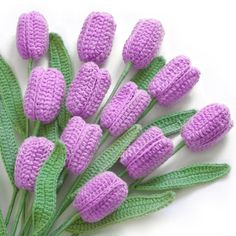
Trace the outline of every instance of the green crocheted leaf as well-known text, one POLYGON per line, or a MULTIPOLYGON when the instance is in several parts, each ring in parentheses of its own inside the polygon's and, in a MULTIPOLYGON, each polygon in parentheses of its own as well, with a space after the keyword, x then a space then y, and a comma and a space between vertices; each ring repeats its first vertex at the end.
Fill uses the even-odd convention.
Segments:
POLYGON ((144 216, 151 213, 155 212, 167 206, 174 200, 175 196, 175 192, 164 192, 166 193, 148 195, 132 196, 128 197, 118 209, 113 213, 102 220, 96 223, 85 223, 80 219, 75 222, 66 229, 71 233, 86 234, 92 235, 90 233, 94 231, 109 225, 122 222, 131 219, 144 216))
POLYGON ((41 124, 39 132, 39 136, 43 136, 52 141, 55 142, 58 140, 58 126, 56 121, 52 122, 54 123, 46 124, 41 124))
POLYGON ((57 140, 55 147, 53 151, 41 169, 37 178, 36 181, 35 197, 33 205, 33 222, 34 228, 33 235, 39 235, 47 225, 52 217, 55 211, 56 207, 56 196, 57 182, 60 174, 64 166, 65 162, 66 154, 66 150, 64 145, 57 140))
MULTIPOLYGON (((68 52, 61 37, 58 34, 54 33, 50 33, 49 35, 50 39, 49 50, 49 66, 55 68, 56 68, 61 71, 64 76, 64 77, 66 84, 66 88, 68 89, 72 81, 73 77, 73 69, 71 60, 68 52)), ((63 129, 65 126, 67 122, 70 117, 70 115, 67 111, 65 107, 65 105, 63 105, 59 114, 58 118, 57 118, 59 126, 63 129)))
POLYGON ((7 230, 4 219, 3 218, 2 212, 0 208, 0 235, 3 236, 7 236, 8 235, 7 230))
POLYGON ((154 58, 147 68, 140 70, 135 74, 131 80, 137 84, 140 89, 142 89, 147 90, 148 88, 149 83, 165 64, 165 60, 162 56, 154 58))
POLYGON ((135 185, 134 188, 136 190, 153 191, 166 190, 183 189, 191 187, 198 184, 201 184, 215 181, 220 178, 228 174, 230 170, 230 166, 226 164, 211 164, 199 163, 201 164, 196 164, 182 168, 176 171, 171 172, 160 176, 154 177, 147 181, 146 182, 135 185))
POLYGON ((0 151, 5 167, 6 171, 11 182, 14 187, 14 169, 16 156, 18 151, 18 147, 13 127, 3 104, 2 100, 0 98, 0 151))
POLYGON ((160 128, 163 132, 165 136, 168 136, 179 133, 182 127, 197 111, 193 109, 192 110, 188 110, 174 113, 168 114, 170 115, 163 116, 153 121, 144 127, 144 131, 152 126, 156 126, 160 128))
POLYGON ((25 137, 26 124, 26 119, 24 115, 23 108, 22 95, 20 87, 18 82, 12 70, 5 60, 4 60, 2 56, 0 54, 0 95, 1 97, 7 113, 12 123, 14 128, 24 137, 25 137))

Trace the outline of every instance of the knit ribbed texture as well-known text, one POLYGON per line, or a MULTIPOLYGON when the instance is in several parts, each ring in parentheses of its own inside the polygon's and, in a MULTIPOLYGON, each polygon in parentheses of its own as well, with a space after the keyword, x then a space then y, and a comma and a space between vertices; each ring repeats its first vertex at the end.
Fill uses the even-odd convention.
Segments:
POLYGON ((50 68, 46 70, 40 67, 36 67, 32 72, 30 76, 29 81, 25 95, 24 100, 24 110, 27 117, 32 120, 38 120, 46 124, 51 122, 55 119, 59 112, 61 104, 63 100, 65 87, 65 83, 64 78, 61 72, 56 69, 50 68))
POLYGON ((39 137, 29 137, 24 141, 20 147, 16 158, 15 171, 14 175, 15 179, 15 183, 18 188, 26 189, 26 190, 30 191, 34 191, 35 183, 41 167, 42 167, 45 161, 49 156, 54 148, 54 144, 50 141, 47 139, 43 137, 37 138, 39 137))
POLYGON ((189 59, 184 56, 179 56, 173 59, 160 70, 151 82, 148 88, 148 92, 156 99, 159 105, 164 106, 168 106, 176 102, 190 91, 198 81, 200 76, 200 73, 198 69, 192 67, 189 59))
POLYGON ((109 72, 104 69, 100 69, 96 64, 92 62, 88 62, 81 67, 72 83, 67 97, 66 104, 68 111, 74 116, 80 116, 85 119, 92 115, 96 112, 102 101, 106 93, 109 88, 111 82, 109 72))
POLYGON ((75 199, 73 204, 79 213, 82 219, 87 222, 96 222, 102 219, 111 213, 118 208, 127 196, 128 192, 128 187, 126 183, 112 172, 107 171, 100 174, 95 177, 85 184, 80 190, 75 199))
POLYGON ((123 51, 123 58, 125 63, 132 62, 133 66, 137 69, 142 69, 148 66, 155 56, 160 46, 164 36, 164 30, 162 26, 161 22, 154 19, 141 19, 135 26, 131 34, 127 40, 124 46, 123 51))
POLYGON ((23 59, 28 59, 39 60, 47 51, 49 42, 48 27, 47 22, 43 15, 42 15, 38 12, 33 11, 29 13, 25 13, 20 16, 18 20, 16 39, 16 43, 17 47, 19 53, 23 59))
POLYGON ((136 122, 138 118, 146 108, 150 102, 151 98, 146 91, 138 89, 136 84, 132 82, 129 82, 122 86, 104 109, 101 115, 100 123, 103 128, 107 128, 112 136, 118 136, 130 127, 136 122))
POLYGON ((99 65, 103 64, 110 54, 112 47, 113 40, 116 28, 116 25, 113 18, 110 14, 102 12, 93 12, 89 14, 84 23, 78 39, 77 46, 78 54, 81 61, 86 62, 93 61, 99 65))
POLYGON ((165 162, 169 158, 173 151, 173 145, 172 141, 164 136, 160 129, 155 127, 150 128, 134 141, 123 154, 120 160, 121 164, 125 166, 127 169, 129 176, 135 179, 145 177, 151 173, 155 169, 165 162))
POLYGON ((208 149, 222 139, 228 131, 232 128, 233 124, 231 120, 230 113, 229 109, 223 104, 212 104, 205 107, 201 110, 188 121, 184 126, 182 130, 181 134, 188 148, 193 151, 202 151, 208 149))
POLYGON ((99 125, 93 124, 88 124, 81 118, 77 116, 71 118, 68 123, 61 136, 61 141, 65 144, 67 152, 66 167, 74 174, 78 175, 82 173, 87 167, 90 163, 97 148, 100 141, 102 135, 102 131, 99 125))

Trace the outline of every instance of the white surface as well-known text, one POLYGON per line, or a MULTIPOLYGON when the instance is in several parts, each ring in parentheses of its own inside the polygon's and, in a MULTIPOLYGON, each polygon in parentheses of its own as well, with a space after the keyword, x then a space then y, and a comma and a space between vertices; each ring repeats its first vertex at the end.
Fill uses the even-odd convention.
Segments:
MULTIPOLYGON (((85 17, 92 11, 107 11, 113 15, 117 23, 117 28, 114 46, 110 57, 105 67, 109 69, 114 82, 124 66, 121 56, 122 48, 125 40, 129 35, 135 23, 141 18, 155 17, 163 23, 166 33, 160 53, 168 60, 181 53, 190 57, 194 66, 198 67, 202 73, 200 82, 186 98, 171 109, 161 109, 157 106, 148 119, 174 111, 192 108, 200 108, 212 102, 220 102, 226 104, 230 107, 234 120, 236 116, 235 68, 236 42, 235 24, 236 18, 234 0, 212 1, 200 0, 196 1, 184 0, 173 1, 167 0, 163 1, 153 0, 134 0, 118 1, 104 0, 75 1, 7 0, 1 1, 0 16, 0 52, 14 68, 24 90, 26 86, 26 62, 19 57, 15 45, 15 30, 18 17, 21 13, 33 10, 37 10, 44 14, 48 21, 50 30, 59 33, 63 38, 73 59, 75 70, 79 68, 80 63, 77 56, 76 47, 76 41, 85 17)), ((236 137, 234 128, 224 141, 217 146, 205 153, 193 154, 184 149, 155 173, 166 172, 193 162, 227 162, 233 167, 229 176, 213 184, 197 187, 190 190, 178 192, 176 201, 167 208, 155 214, 136 220, 110 227, 101 231, 96 236, 141 236, 145 235, 150 236, 162 235, 167 236, 177 235, 186 236, 212 235, 217 236, 231 236, 236 235, 235 223, 236 201, 236 186, 235 182, 236 176, 235 168, 236 164, 235 149, 236 137)), ((10 197, 10 187, 1 163, 0 180, 0 205, 5 213, 10 197)))

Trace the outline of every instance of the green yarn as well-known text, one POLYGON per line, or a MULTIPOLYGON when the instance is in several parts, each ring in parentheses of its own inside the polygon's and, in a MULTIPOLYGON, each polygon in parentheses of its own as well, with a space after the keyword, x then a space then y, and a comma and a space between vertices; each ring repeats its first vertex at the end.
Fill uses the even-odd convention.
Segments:
POLYGON ((0 210, 0 235, 3 236, 7 236, 8 235, 7 230, 3 217, 1 209, 0 210))

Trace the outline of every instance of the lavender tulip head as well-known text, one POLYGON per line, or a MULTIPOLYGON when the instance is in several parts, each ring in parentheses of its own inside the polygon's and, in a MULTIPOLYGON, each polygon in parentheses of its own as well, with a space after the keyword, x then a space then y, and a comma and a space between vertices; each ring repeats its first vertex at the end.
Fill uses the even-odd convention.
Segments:
POLYGON ((159 105, 164 106, 168 106, 176 102, 190 91, 198 81, 200 76, 200 73, 198 69, 192 67, 189 59, 184 56, 179 56, 174 58, 159 71, 154 78, 150 83, 148 89, 149 94, 156 99, 159 105))
POLYGON ((80 174, 87 168, 91 161, 100 141, 102 135, 102 131, 99 125, 93 124, 87 124, 82 118, 74 116, 70 119, 68 123, 61 136, 61 141, 65 144, 67 153, 66 166, 73 174, 78 175, 80 174))
POLYGON ((173 144, 171 140, 165 137, 160 129, 156 127, 151 127, 135 140, 126 150, 121 157, 120 161, 126 168, 130 177, 134 179, 145 177, 162 164, 170 157, 173 152, 173 144))
POLYGON ((16 39, 16 43, 18 51, 20 55, 23 59, 29 59, 38 60, 47 52, 49 41, 48 27, 47 22, 43 15, 38 12, 33 11, 29 13, 25 13, 20 16, 18 20, 16 39))
POLYGON ((125 63, 131 62, 136 69, 142 69, 148 66, 153 59, 157 53, 159 49, 164 36, 164 30, 161 23, 157 20, 153 19, 141 19, 135 26, 130 36, 127 40, 124 46, 123 51, 123 58, 125 63))
POLYGON ((197 113, 186 123, 182 129, 181 134, 188 148, 192 151, 202 151, 207 149, 219 142, 226 134, 232 128, 233 124, 228 107, 222 104, 212 104, 205 107, 197 113))
POLYGON ((47 139, 43 137, 30 137, 26 139, 25 140, 20 147, 16 158, 15 171, 14 173, 15 183, 18 188, 24 189, 33 192, 34 190, 36 179, 38 175, 40 170, 44 163, 48 158, 52 151, 54 147, 54 146, 53 142, 52 142, 47 139))
POLYGON ((126 198, 128 193, 128 187, 126 183, 112 172, 107 171, 96 176, 86 183, 80 190, 75 198, 73 205, 79 213, 81 218, 86 222, 96 222, 102 219, 117 209, 126 198))
POLYGON ((30 76, 24 99, 24 110, 27 117, 32 120, 38 120, 45 124, 52 122, 55 119, 59 112, 61 104, 63 100, 65 87, 65 83, 64 78, 61 72, 56 69, 50 68, 46 70, 40 67, 36 67, 32 72, 30 76))
POLYGON ((104 63, 110 54, 112 47, 115 32, 116 28, 116 25, 113 18, 110 14, 102 12, 93 12, 89 14, 84 23, 78 39, 77 46, 78 54, 81 61, 86 62, 92 61, 100 65, 104 63))
POLYGON ((85 119, 92 115, 96 112, 102 101, 110 85, 110 76, 108 72, 104 69, 100 69, 96 64, 92 62, 88 62, 81 67, 72 83, 68 93, 66 102, 66 106, 69 112, 74 116, 80 116, 85 119))
POLYGON ((143 90, 138 89, 137 85, 133 82, 129 82, 122 86, 104 109, 101 115, 100 123, 103 128, 107 128, 112 136, 118 136, 120 135, 129 128, 136 122, 138 118, 143 112, 147 107, 151 99, 147 92, 143 90))

